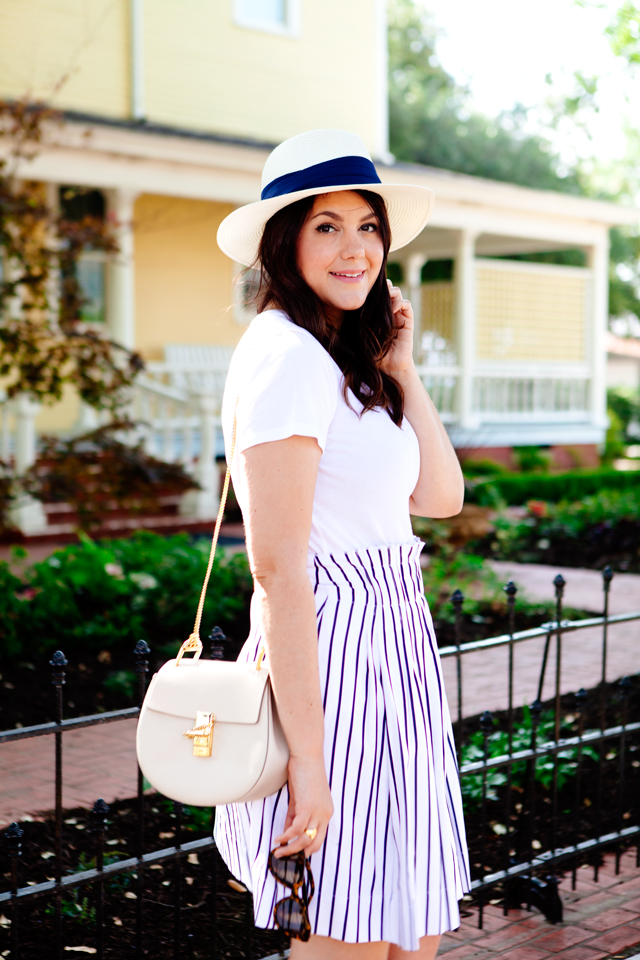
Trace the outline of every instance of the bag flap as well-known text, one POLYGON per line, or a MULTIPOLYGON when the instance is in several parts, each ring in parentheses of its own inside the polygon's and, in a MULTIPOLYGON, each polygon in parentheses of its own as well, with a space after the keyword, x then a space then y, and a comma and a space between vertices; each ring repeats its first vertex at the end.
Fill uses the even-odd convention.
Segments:
POLYGON ((252 724, 257 722, 269 675, 265 666, 257 671, 255 663, 216 661, 189 660, 183 659, 178 666, 175 660, 166 662, 152 680, 145 699, 147 709, 195 721, 196 711, 212 712, 217 722, 252 724))

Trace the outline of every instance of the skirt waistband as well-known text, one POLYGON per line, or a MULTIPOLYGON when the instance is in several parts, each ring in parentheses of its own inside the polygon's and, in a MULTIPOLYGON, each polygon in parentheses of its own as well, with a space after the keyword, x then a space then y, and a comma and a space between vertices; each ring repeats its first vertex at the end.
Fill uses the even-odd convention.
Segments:
POLYGON ((346 585, 366 588, 370 581, 384 575, 385 570, 406 574, 410 568, 413 575, 416 568, 420 570, 420 556, 425 544, 416 536, 410 541, 401 544, 376 546, 344 552, 334 552, 309 556, 307 566, 310 578, 313 584, 318 585, 322 584, 335 586, 346 585))

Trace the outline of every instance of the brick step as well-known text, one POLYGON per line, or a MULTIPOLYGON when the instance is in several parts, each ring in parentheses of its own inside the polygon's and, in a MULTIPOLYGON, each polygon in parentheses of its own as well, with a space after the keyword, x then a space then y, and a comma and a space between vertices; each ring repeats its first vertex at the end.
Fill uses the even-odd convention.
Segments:
MULTIPOLYGON (((149 517, 177 517, 181 498, 180 495, 166 495, 158 498, 159 503, 158 508, 151 511, 147 509, 142 513, 129 509, 123 508, 114 502, 106 503, 104 507, 106 514, 105 523, 120 518, 125 519, 142 516, 149 517)), ((43 507, 47 520, 48 526, 65 525, 78 525, 78 514, 72 505, 67 503, 44 503, 43 507)))
MULTIPOLYGON (((115 539, 129 536, 137 530, 149 530, 162 535, 167 535, 183 532, 212 534, 215 526, 216 517, 206 518, 174 515, 164 516, 135 515, 107 519, 98 527, 91 530, 91 539, 115 539)), ((1 542, 5 544, 18 544, 26 546, 32 546, 57 543, 61 544, 78 542, 77 523, 62 523, 48 524, 45 530, 32 534, 25 534, 15 531, 4 534, 1 542)), ((230 538, 233 542, 241 539, 234 536, 230 538)))

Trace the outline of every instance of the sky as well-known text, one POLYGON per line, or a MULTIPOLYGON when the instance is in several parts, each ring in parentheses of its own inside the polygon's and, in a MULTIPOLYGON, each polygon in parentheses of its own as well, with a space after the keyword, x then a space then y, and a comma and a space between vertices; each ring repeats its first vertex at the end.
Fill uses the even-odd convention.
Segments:
POLYGON ((587 124, 592 138, 577 145, 574 131, 571 144, 563 144, 559 134, 559 146, 574 149, 583 156, 592 154, 605 162, 620 157, 626 144, 622 132, 624 117, 640 113, 640 76, 632 80, 620 59, 613 55, 604 31, 622 0, 606 0, 584 7, 571 0, 459 0, 424 0, 424 6, 434 15, 435 23, 443 31, 437 45, 438 57, 444 68, 460 82, 470 84, 477 110, 492 116, 521 102, 525 107, 543 103, 551 91, 544 77, 551 73, 556 90, 571 92, 574 71, 581 71, 585 76, 599 75, 602 79, 598 97, 600 111, 587 124))

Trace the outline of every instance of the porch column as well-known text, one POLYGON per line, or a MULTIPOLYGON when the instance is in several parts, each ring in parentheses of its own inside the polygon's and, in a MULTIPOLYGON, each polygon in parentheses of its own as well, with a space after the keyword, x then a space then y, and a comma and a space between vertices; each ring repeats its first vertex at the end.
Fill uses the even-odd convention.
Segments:
POLYGON ((216 412, 218 401, 214 395, 200 395, 197 399, 197 404, 200 422, 201 443, 200 452, 194 475, 200 489, 187 491, 180 500, 179 514, 209 519, 216 517, 220 501, 220 476, 215 457, 215 443, 217 419, 216 412))
POLYGON ((588 251, 588 265, 592 272, 592 306, 590 319, 591 331, 587 341, 590 347, 590 358, 591 378, 589 403, 593 425, 606 431, 608 425, 606 387, 606 335, 608 324, 608 282, 609 260, 609 240, 606 233, 600 242, 590 247, 588 251))
POLYGON ((110 334, 114 340, 130 350, 135 348, 134 257, 134 240, 133 225, 134 205, 137 192, 125 189, 118 189, 108 192, 108 203, 109 217, 115 221, 115 237, 120 250, 107 265, 107 321, 110 334))
MULTIPOLYGON (((15 470, 18 477, 23 476, 36 460, 36 429, 35 422, 41 406, 26 394, 21 394, 11 402, 15 418, 15 470)), ((19 493, 9 512, 11 521, 25 534, 41 532, 47 525, 46 516, 41 502, 24 493, 19 493)))
POLYGON ((414 316, 413 356, 416 363, 421 362, 422 352, 422 270, 428 259, 426 255, 418 253, 410 256, 406 262, 405 269, 409 290, 409 298, 412 304, 414 316))
POLYGON ((473 410, 473 382, 475 359, 476 309, 475 243, 478 234, 463 228, 459 233, 455 257, 454 277, 455 285, 457 360, 459 371, 457 389, 457 409, 459 426, 464 430, 477 429, 478 419, 473 410))

